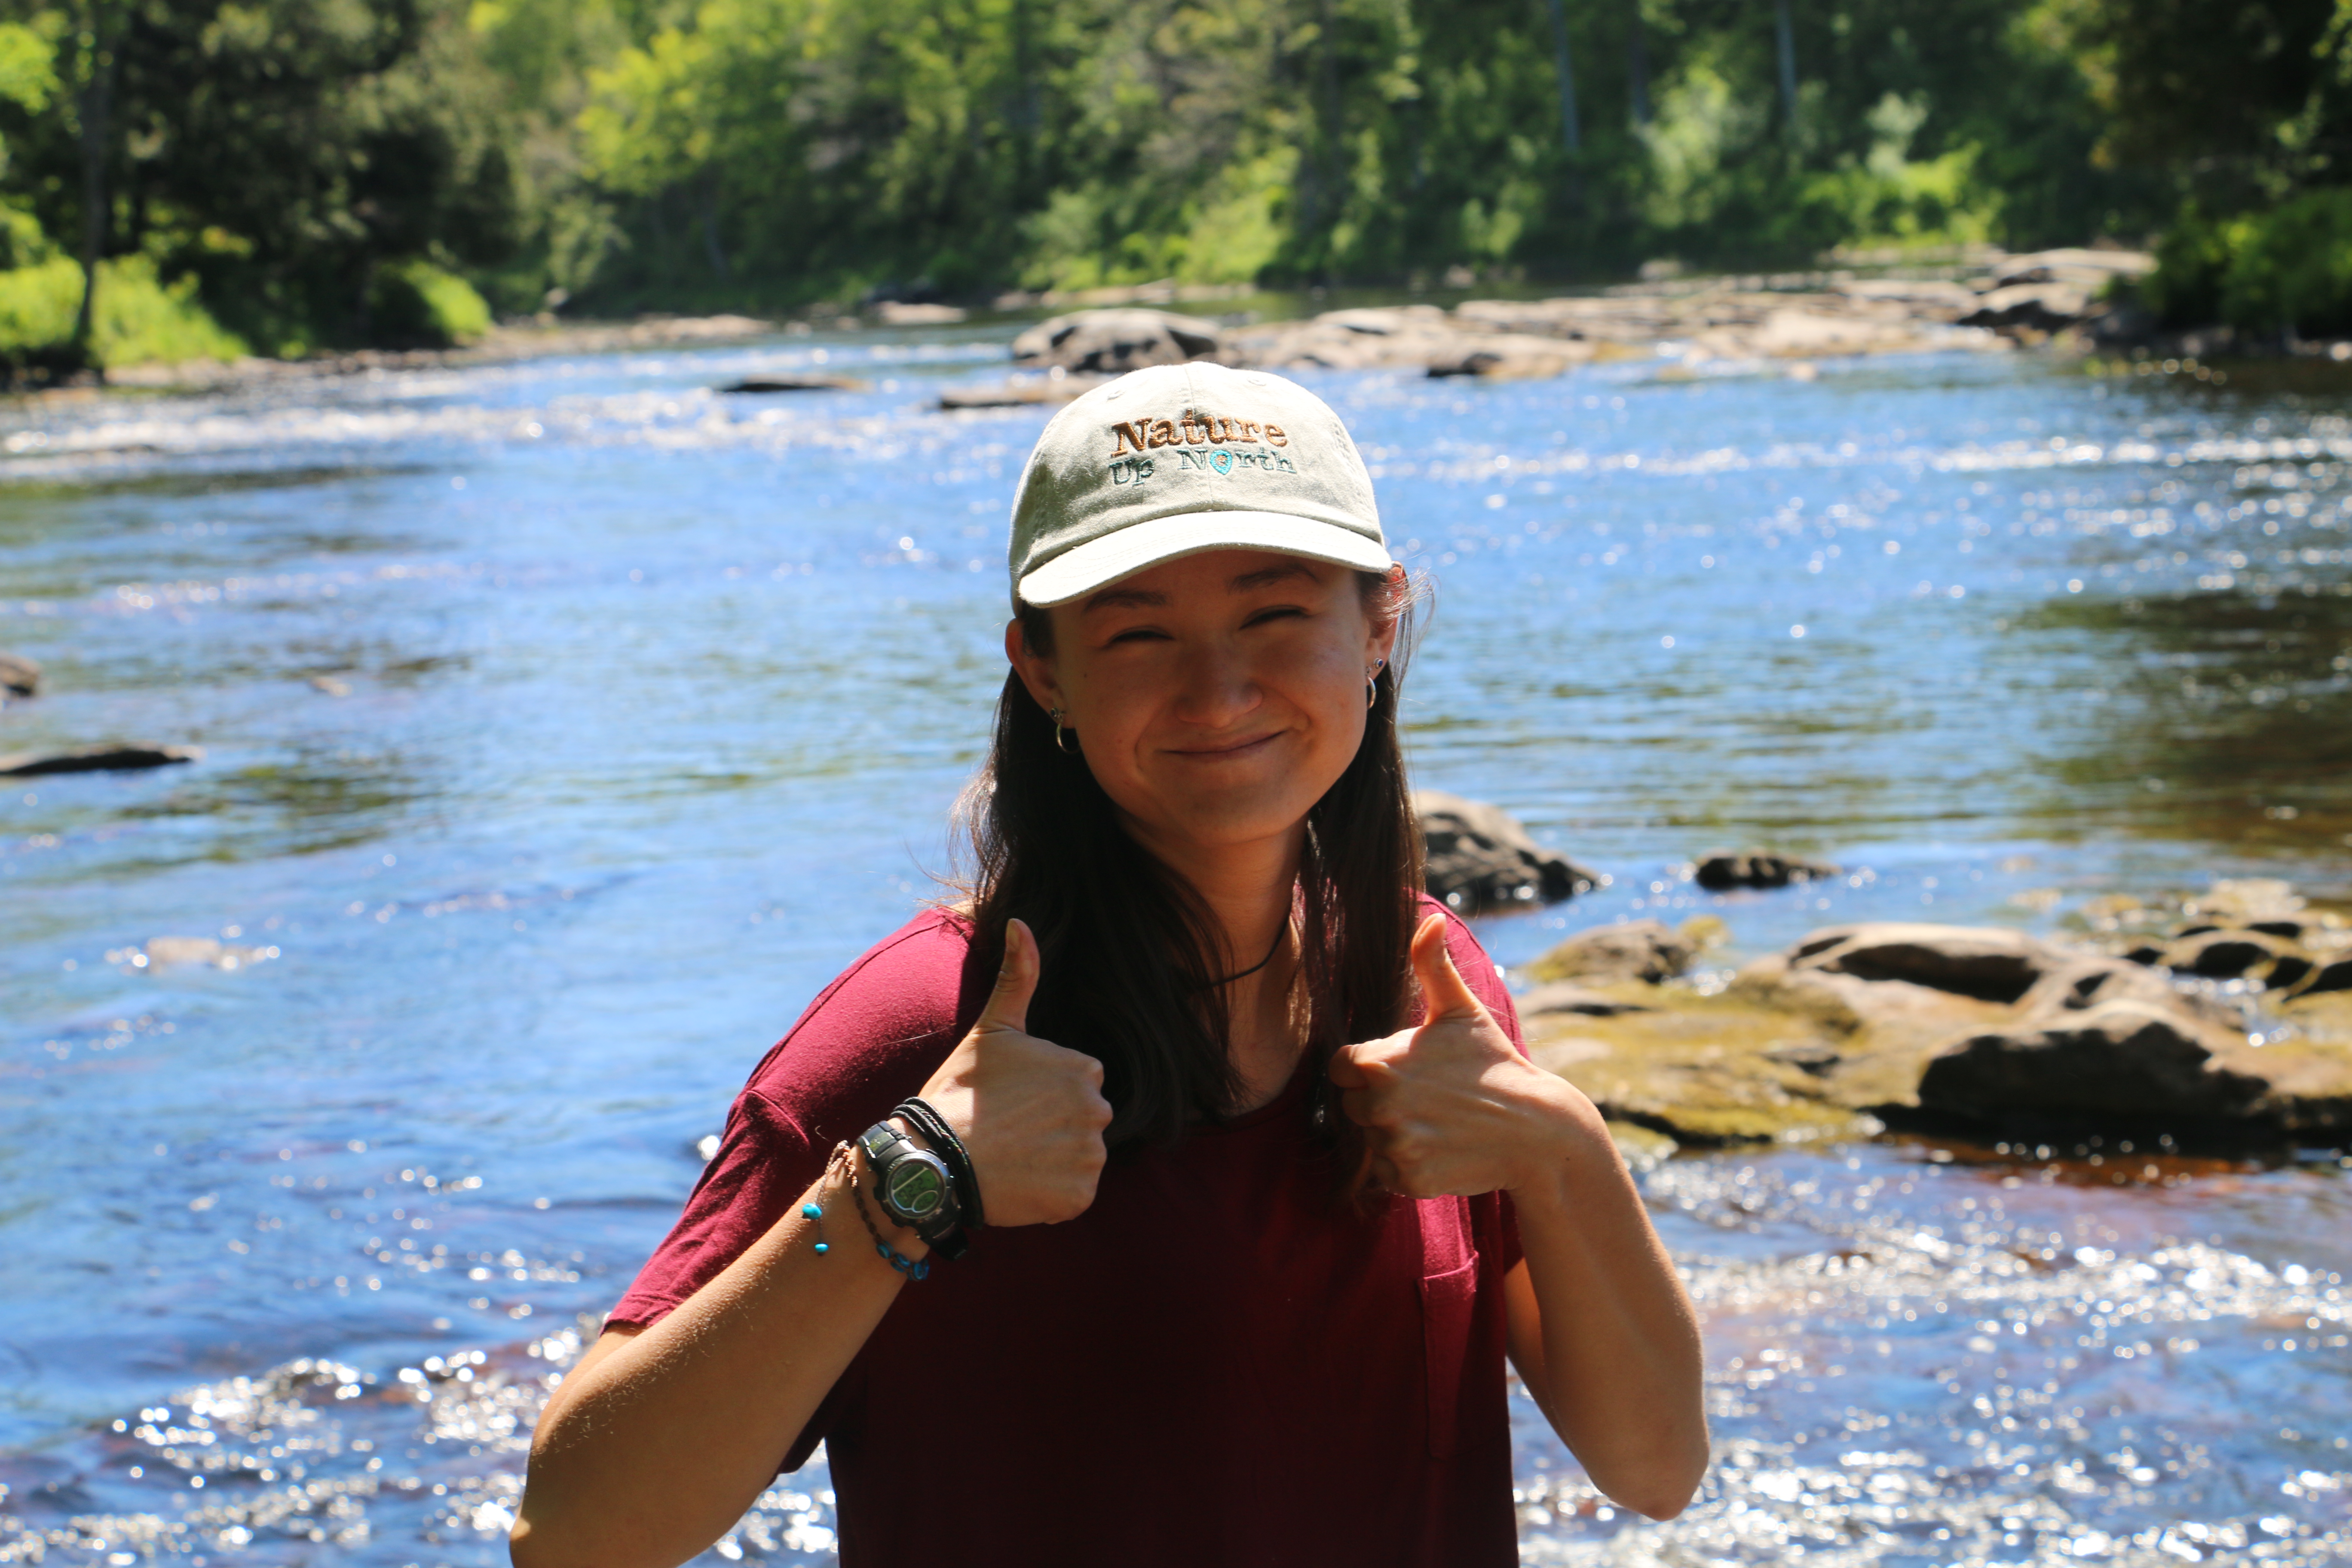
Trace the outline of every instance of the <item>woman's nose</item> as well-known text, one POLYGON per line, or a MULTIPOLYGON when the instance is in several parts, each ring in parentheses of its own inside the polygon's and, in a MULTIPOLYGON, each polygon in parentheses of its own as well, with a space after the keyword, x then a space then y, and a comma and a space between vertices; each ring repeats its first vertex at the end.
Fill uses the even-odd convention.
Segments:
POLYGON ((1250 662, 1232 649, 1212 647, 1198 650, 1186 659, 1175 713, 1184 722, 1212 729, 1224 729, 1244 719, 1263 701, 1263 692, 1250 662))

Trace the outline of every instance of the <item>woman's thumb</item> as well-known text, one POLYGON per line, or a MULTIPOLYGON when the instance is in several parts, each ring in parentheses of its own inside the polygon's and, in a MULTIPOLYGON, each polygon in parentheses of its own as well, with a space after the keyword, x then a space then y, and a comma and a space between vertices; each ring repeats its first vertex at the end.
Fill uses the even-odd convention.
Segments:
POLYGON ((1447 921, 1443 915, 1431 914, 1415 931, 1412 950, 1414 971, 1425 1005, 1424 1023, 1447 1017, 1480 1015, 1485 1009, 1454 964, 1447 948, 1447 921))
POLYGON ((1023 921, 1012 919, 1005 925, 1003 962, 995 985, 979 1020, 980 1026, 1006 1028, 1026 1034, 1026 1013, 1040 974, 1041 962, 1034 935, 1023 921))

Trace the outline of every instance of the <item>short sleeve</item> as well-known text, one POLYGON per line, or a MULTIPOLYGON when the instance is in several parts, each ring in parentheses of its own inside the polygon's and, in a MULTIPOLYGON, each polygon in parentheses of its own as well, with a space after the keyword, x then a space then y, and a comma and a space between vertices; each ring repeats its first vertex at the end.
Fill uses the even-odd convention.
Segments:
POLYGON ((729 1113, 719 1149, 696 1184, 681 1215, 608 1317, 608 1325, 649 1328, 721 1273, 783 1216, 821 1173, 833 1147, 888 1113, 890 1107, 916 1092, 953 1045, 963 1004, 969 930, 952 915, 930 910, 872 949, 824 989, 754 1070, 729 1113))
POLYGON ((718 1276, 782 1217, 823 1170, 825 1154, 813 1148, 786 1113, 748 1089, 730 1110, 719 1149, 688 1197, 683 1214, 607 1318, 607 1326, 650 1327, 718 1276))

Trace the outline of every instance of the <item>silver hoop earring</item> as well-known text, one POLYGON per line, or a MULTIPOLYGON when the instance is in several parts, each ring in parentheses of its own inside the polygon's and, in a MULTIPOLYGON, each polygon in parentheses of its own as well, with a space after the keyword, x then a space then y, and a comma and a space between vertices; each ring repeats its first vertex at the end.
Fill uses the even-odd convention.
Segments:
POLYGON ((1080 755, 1080 747, 1074 742, 1075 731, 1066 731, 1063 721, 1065 711, 1057 705, 1048 710, 1055 728, 1055 742, 1058 750, 1068 755, 1080 755), (1066 734, 1074 739, 1066 741, 1066 734))
POLYGON ((1376 707, 1379 699, 1378 679, 1381 671, 1384 669, 1386 661, 1382 658, 1368 676, 1368 710, 1376 707))

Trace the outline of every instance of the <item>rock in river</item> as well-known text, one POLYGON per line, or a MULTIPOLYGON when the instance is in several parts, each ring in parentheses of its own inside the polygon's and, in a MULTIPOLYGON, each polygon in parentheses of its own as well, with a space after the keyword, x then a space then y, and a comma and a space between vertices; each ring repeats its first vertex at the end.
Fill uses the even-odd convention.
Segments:
POLYGON ((1842 868, 1834 864, 1759 850, 1741 852, 1715 852, 1701 858, 1695 867, 1695 881, 1712 891, 1739 887, 1778 889, 1801 881, 1832 879, 1842 874, 1842 868))
POLYGON ((1696 953, 1696 943, 1656 921, 1645 920, 1593 928, 1566 939, 1533 961, 1527 968, 1531 978, 1547 982, 1582 980, 1604 983, 1631 980, 1656 984, 1682 974, 1696 953))
POLYGON ((2268 1089, 2262 1078, 2232 1071, 2220 1061, 2232 1042, 2225 1033, 2200 1026, 2174 1009, 2126 999, 2027 1021, 2013 1028, 1980 1033, 1948 1047, 1927 1064, 1917 1092, 1923 1107, 1998 1122, 2035 1115, 2132 1121, 2169 1119, 2202 1121, 2242 1115, 2268 1089))
POLYGON ((0 651, 0 700, 9 696, 29 698, 37 695, 41 676, 41 666, 31 658, 0 651))
POLYGON ((2043 973, 2063 960, 2055 950, 2023 932, 2005 928, 1980 928, 1902 922, 1879 922, 1822 929, 1808 936, 1790 955, 1790 967, 1853 975, 1866 981, 1900 981, 1990 1001, 2013 1003, 2023 997, 2043 973))
POLYGON ((1055 317, 1020 333, 1011 346, 1014 363, 1031 369, 1056 368, 1072 373, 1120 374, 1151 365, 1177 363, 1214 354, 1220 343, 1220 328, 1213 321, 1148 309, 1084 310, 1055 317))
POLYGON ((147 769, 202 760, 202 747, 133 744, 89 747, 52 753, 20 753, 0 756, 0 776, 20 776, 85 772, 147 769))
POLYGON ((1535 843, 1521 825, 1496 806, 1435 791, 1418 791, 1412 804, 1423 836, 1425 850, 1425 885, 1432 895, 1460 912, 1554 902, 1606 884, 1608 879, 1535 843))

